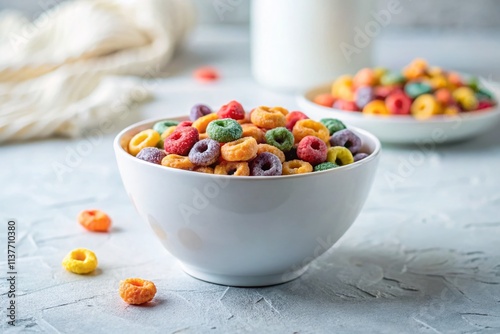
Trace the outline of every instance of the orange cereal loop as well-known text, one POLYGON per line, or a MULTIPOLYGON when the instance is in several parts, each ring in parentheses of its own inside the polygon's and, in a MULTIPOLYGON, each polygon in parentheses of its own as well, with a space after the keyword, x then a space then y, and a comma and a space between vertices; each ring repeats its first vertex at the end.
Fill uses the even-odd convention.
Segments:
POLYGON ((388 116, 390 115, 390 111, 387 107, 385 102, 381 100, 374 100, 365 105, 365 106, 362 111, 363 114, 372 115, 388 116))
POLYGON ((283 163, 283 169, 282 174, 285 175, 289 175, 300 174, 309 173, 313 171, 313 166, 309 163, 305 161, 299 160, 295 159, 297 160, 293 160, 289 161, 283 163))
POLYGON ((162 159, 161 164, 162 165, 164 166, 173 168, 186 170, 190 170, 194 168, 194 166, 191 162, 188 157, 174 154, 169 154, 162 159))
POLYGON ((295 138, 295 143, 299 143, 304 137, 309 136, 314 136, 319 138, 326 143, 328 142, 330 137, 328 128, 323 124, 319 122, 309 119, 298 120, 294 126, 292 132, 295 138))
POLYGON ((267 152, 276 155, 279 159, 282 164, 285 160, 286 160, 285 155, 281 150, 276 147, 272 145, 266 144, 259 144, 258 147, 258 151, 257 153, 258 155, 264 152, 267 152))
POLYGON ((135 156, 145 147, 155 147, 161 139, 159 133, 152 129, 148 129, 140 132, 135 135, 130 141, 128 145, 128 149, 129 153, 135 156))
POLYGON ((214 170, 214 174, 222 175, 245 176, 249 176, 250 174, 250 169, 247 162, 231 162, 223 161, 218 165, 216 166, 214 170))
POLYGON ((271 129, 277 127, 284 127, 286 124, 286 118, 281 107, 273 107, 273 108, 265 106, 260 106, 256 108, 251 112, 251 122, 255 125, 262 128, 267 129, 271 129))
POLYGON ((461 87, 463 84, 462 78, 460 74, 456 72, 449 72, 447 76, 447 78, 449 82, 449 88, 453 88, 461 87))
POLYGON ((313 102, 319 105, 327 107, 332 107, 335 101, 335 98, 329 93, 323 93, 317 95, 313 98, 313 102))
POLYGON ((119 291, 120 296, 126 303, 134 305, 138 305, 146 303, 152 300, 155 295, 157 290, 155 285, 153 282, 139 278, 128 278, 120 282, 119 291))
POLYGON ((373 86, 377 83, 377 79, 373 70, 374 69, 368 68, 364 68, 359 70, 356 74, 353 79, 353 82, 354 86, 358 87, 363 86, 373 86))
POLYGON ((195 172, 205 173, 210 174, 214 174, 214 169, 212 167, 198 166, 200 167, 196 167, 192 170, 195 172))
POLYGON ((406 78, 411 80, 416 79, 423 77, 426 73, 426 71, 428 66, 427 62, 424 59, 418 58, 414 60, 411 63, 403 69, 403 74, 406 78))
POLYGON ((199 136, 199 140, 201 140, 209 138, 208 134, 206 132, 204 133, 200 133, 199 136))
POLYGON ((216 120, 219 118, 217 114, 218 113, 213 113, 205 115, 199 118, 193 122, 192 127, 196 128, 197 129, 199 133, 205 133, 208 125, 211 121, 216 120))
POLYGON ((263 130, 251 123, 241 124, 243 130, 242 137, 253 137, 257 142, 258 143, 266 143, 265 134, 263 130))
POLYGON ((427 69, 428 65, 428 63, 425 59, 421 58, 415 58, 410 64, 410 66, 417 68, 423 69, 427 69))
POLYGON ((257 141, 252 137, 246 137, 227 143, 221 147, 221 157, 226 161, 249 161, 257 156, 258 146, 257 141))
POLYGON ((78 222, 85 228, 90 231, 99 232, 107 232, 111 225, 111 220, 107 214, 102 211, 98 210, 83 210, 78 216, 78 222))

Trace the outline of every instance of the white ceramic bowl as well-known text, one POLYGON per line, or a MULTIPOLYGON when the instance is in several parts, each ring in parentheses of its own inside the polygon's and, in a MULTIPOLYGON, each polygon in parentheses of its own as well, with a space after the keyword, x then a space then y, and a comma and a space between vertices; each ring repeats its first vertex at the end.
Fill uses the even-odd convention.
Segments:
POLYGON ((152 228, 166 249, 179 260, 185 272, 199 279, 219 284, 237 286, 261 286, 282 283, 298 277, 306 270, 309 263, 331 247, 346 231, 354 221, 362 208, 371 188, 378 162, 381 146, 376 137, 365 131, 352 128, 363 140, 363 152, 372 153, 369 157, 356 163, 331 170, 300 175, 265 177, 240 177, 205 174, 164 167, 140 160, 127 153, 126 146, 131 137, 140 131, 151 127, 158 120, 144 121, 128 127, 118 134, 114 142, 114 148, 119 169, 125 188, 140 215, 152 228))
MULTIPOLYGON (((393 116, 386 117, 365 115, 359 112, 351 112, 322 106, 313 102, 313 98, 318 94, 330 92, 331 84, 326 84, 310 89, 305 94, 297 96, 297 101, 302 110, 313 119, 330 118, 337 118, 349 124, 368 130, 376 136, 383 142, 402 144, 415 144, 432 142, 437 144, 468 139, 482 134, 496 126, 500 117, 500 107, 496 107, 476 112, 464 113, 456 117, 438 116, 428 120, 417 120, 410 116, 393 116)), ((489 83, 483 83, 499 97, 500 86, 489 83)))

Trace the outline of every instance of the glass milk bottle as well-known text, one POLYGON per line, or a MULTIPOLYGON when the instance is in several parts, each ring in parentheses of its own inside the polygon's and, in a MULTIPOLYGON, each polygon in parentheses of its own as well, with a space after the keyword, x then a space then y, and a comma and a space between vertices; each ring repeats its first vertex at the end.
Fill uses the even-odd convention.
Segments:
POLYGON ((367 26, 370 30, 372 17, 370 0, 252 0, 251 14, 252 72, 257 82, 272 89, 298 92, 314 85, 331 81, 338 75, 356 72, 360 68, 371 65, 371 40, 381 31, 364 31, 367 26))

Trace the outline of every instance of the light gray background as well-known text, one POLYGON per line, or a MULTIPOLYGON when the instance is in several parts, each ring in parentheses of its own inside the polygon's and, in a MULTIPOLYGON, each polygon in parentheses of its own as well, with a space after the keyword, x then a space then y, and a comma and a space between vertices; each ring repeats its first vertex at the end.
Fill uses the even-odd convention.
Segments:
MULTIPOLYGON (((388 29, 417 28, 480 29, 500 29, 500 1, 494 0, 417 0, 400 0, 406 10, 396 17, 388 29)), ((198 10, 200 23, 243 23, 248 22, 249 14, 250 0, 241 0, 237 6, 221 20, 217 14, 214 4, 216 2, 229 4, 239 2, 235 0, 193 0, 198 10)), ((58 3, 67 0, 0 0, 0 9, 11 8, 19 9, 33 17, 40 13, 42 9, 41 3, 58 3)), ((388 0, 374 0, 377 8, 385 8, 388 0)))

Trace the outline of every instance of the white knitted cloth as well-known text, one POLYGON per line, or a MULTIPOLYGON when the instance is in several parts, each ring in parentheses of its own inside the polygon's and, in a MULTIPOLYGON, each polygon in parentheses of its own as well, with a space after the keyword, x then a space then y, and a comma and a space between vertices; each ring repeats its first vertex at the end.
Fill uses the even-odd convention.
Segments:
POLYGON ((136 103, 147 99, 149 95, 138 78, 129 77, 133 75, 150 77, 158 74, 159 69, 170 60, 176 47, 192 26, 194 21, 194 10, 190 1, 186 0, 78 0, 70 2, 65 2, 47 11, 32 23, 16 12, 0 12, 0 142, 47 137, 55 135, 76 136, 84 130, 111 118, 116 108, 129 109, 136 103))

